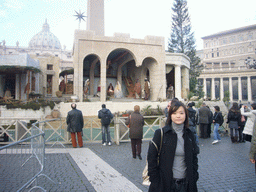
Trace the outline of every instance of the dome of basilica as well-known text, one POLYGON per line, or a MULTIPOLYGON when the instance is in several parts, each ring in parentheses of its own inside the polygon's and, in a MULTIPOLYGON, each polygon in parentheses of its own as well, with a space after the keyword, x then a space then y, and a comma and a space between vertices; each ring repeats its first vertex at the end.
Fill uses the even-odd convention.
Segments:
POLYGON ((50 28, 49 25, 46 20, 44 24, 43 23, 42 31, 38 33, 33 37, 32 38, 29 43, 29 48, 40 49, 61 49, 61 45, 59 40, 58 39, 54 34, 50 32, 50 28))

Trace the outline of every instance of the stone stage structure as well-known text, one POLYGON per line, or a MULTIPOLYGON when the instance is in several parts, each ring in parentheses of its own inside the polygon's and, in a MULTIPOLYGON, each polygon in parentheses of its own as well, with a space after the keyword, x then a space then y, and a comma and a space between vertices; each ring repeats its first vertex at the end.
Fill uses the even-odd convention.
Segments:
POLYGON ((122 97, 130 96, 134 97, 133 88, 136 81, 140 82, 143 94, 144 84, 144 80, 148 79, 150 83, 150 95, 149 100, 154 101, 162 101, 166 100, 166 88, 171 85, 174 87, 175 97, 182 99, 186 99, 189 89, 189 77, 190 59, 183 54, 174 54, 165 52, 165 44, 164 37, 151 36, 147 36, 143 39, 131 39, 129 34, 117 33, 110 37, 104 35, 104 0, 88 0, 88 12, 87 30, 76 30, 74 37, 73 57, 74 75, 74 93, 79 101, 83 101, 85 97, 83 93, 86 79, 90 79, 90 86, 89 95, 94 95, 98 94, 101 102, 105 102, 107 97, 107 88, 110 83, 115 86, 120 83, 121 87, 122 97))

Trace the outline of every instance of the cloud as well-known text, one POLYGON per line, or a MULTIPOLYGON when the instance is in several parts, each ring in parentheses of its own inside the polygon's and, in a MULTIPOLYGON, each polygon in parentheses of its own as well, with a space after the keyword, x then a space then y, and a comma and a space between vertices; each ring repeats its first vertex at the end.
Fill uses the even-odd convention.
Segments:
POLYGON ((0 10, 0 17, 6 17, 7 14, 5 10, 0 10))
POLYGON ((7 30, 11 30, 15 27, 14 23, 8 23, 4 25, 3 28, 4 30, 9 31, 7 30))
POLYGON ((21 1, 17 0, 6 0, 4 4, 5 7, 18 10, 19 10, 20 8, 21 10, 24 5, 21 1))

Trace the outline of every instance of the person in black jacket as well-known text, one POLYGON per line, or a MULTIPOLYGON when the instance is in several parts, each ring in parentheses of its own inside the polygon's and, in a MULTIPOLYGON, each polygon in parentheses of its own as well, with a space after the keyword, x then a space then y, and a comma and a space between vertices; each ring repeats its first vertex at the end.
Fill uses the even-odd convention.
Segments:
POLYGON ((193 109, 194 104, 192 103, 194 102, 192 102, 188 104, 188 108, 186 109, 188 109, 189 119, 189 129, 194 133, 196 140, 197 145, 199 145, 198 134, 197 136, 196 127, 197 118, 196 115, 196 110, 193 109))
POLYGON ((215 112, 213 116, 214 130, 214 142, 213 140, 212 144, 215 144, 221 141, 221 140, 218 130, 221 125, 222 125, 223 121, 223 117, 221 112, 220 111, 220 110, 219 106, 214 106, 215 112))
POLYGON ((171 105, 168 115, 168 124, 162 128, 163 137, 161 134, 161 129, 156 130, 153 139, 149 146, 147 158, 148 162, 148 171, 149 179, 151 183, 149 189, 150 192, 158 192, 175 191, 179 192, 183 191, 190 192, 197 192, 197 181, 199 177, 198 170, 198 160, 197 156, 199 151, 195 140, 194 133, 190 130, 188 125, 189 121, 188 112, 184 104, 178 101, 171 105), (162 139, 162 147, 160 151, 161 141, 162 139), (158 151, 160 153, 158 156, 158 151), (156 145, 155 147, 154 142, 156 145))
POLYGON ((75 149, 77 146, 76 137, 76 133, 77 135, 78 143, 79 147, 83 147, 82 133, 82 129, 84 125, 84 123, 83 116, 81 111, 76 109, 76 105, 77 104, 73 103, 71 105, 72 110, 68 112, 67 119, 66 117, 66 122, 68 126, 67 127, 67 131, 70 132, 71 136, 72 145, 75 149))
POLYGON ((211 128, 213 119, 213 115, 212 111, 211 111, 209 106, 205 106, 210 110, 210 114, 209 123, 207 129, 207 137, 210 138, 211 138, 211 134, 212 130, 211 128))
POLYGON ((238 103, 234 102, 231 108, 228 113, 227 122, 229 124, 230 132, 231 139, 232 143, 236 143, 238 140, 238 129, 240 128, 241 122, 241 115, 238 105, 238 103))
POLYGON ((106 146, 107 143, 110 147, 112 143, 111 144, 110 127, 109 127, 112 117, 113 119, 113 115, 109 109, 107 109, 105 104, 102 104, 102 109, 98 111, 98 118, 101 119, 102 129, 102 145, 106 146), (105 136, 107 133, 107 142, 106 140, 106 136, 105 136))

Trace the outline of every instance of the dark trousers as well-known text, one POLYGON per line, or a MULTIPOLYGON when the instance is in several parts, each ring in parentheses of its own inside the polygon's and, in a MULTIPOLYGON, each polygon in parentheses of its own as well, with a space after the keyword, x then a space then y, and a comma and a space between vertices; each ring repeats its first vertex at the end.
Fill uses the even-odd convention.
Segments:
POLYGON ((239 134, 239 142, 245 141, 245 138, 243 137, 245 137, 243 133, 244 127, 245 126, 240 126, 239 130, 238 128, 239 134))
POLYGON ((207 133, 207 137, 209 137, 210 139, 211 135, 211 127, 212 123, 210 123, 209 125, 208 123, 207 133))
POLYGON ((76 133, 77 135, 78 143, 79 147, 83 147, 82 132, 71 132, 71 137, 72 145, 75 149, 77 146, 76 137, 76 133))
POLYGON ((132 153, 133 157, 136 158, 136 155, 140 155, 141 153, 141 149, 142 139, 131 139, 131 143, 132 153))
POLYGON ((173 181, 171 189, 171 192, 187 192, 187 182, 185 181, 180 181, 182 182, 177 181, 179 182, 173 181))
POLYGON ((208 136, 208 124, 206 124, 200 123, 200 130, 201 134, 200 137, 203 138, 207 138, 208 136))

